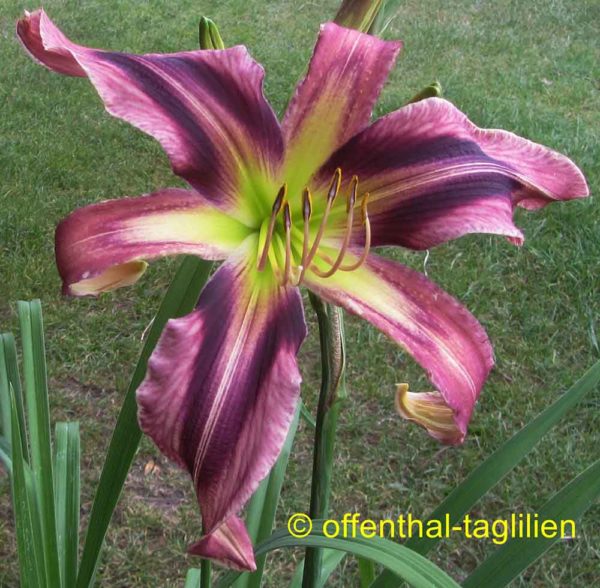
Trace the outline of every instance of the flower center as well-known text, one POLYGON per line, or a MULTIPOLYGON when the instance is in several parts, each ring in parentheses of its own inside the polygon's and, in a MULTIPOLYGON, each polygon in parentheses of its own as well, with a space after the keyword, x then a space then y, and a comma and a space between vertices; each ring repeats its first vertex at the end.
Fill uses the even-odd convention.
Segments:
POLYGON ((268 260, 281 284, 297 286, 301 284, 307 271, 311 271, 321 278, 331 277, 338 271, 354 271, 363 264, 369 252, 371 239, 371 229, 367 208, 369 193, 363 194, 359 204, 362 222, 365 232, 365 242, 362 254, 352 263, 344 264, 352 236, 355 208, 358 203, 358 177, 353 175, 350 185, 350 190, 346 198, 345 218, 345 230, 338 253, 335 259, 319 249, 325 234, 332 207, 340 191, 342 176, 341 168, 337 168, 334 173, 326 197, 325 208, 316 229, 315 235, 311 244, 311 219, 313 206, 311 191, 306 187, 302 194, 302 208, 303 226, 302 231, 293 225, 290 205, 287 199, 287 185, 283 184, 274 201, 270 217, 264 221, 260 231, 257 270, 264 271, 268 260), (328 264, 329 268, 323 270, 313 263, 316 257, 328 264), (276 231, 277 221, 281 213, 283 236, 276 231), (294 252, 297 247, 296 257, 300 257, 299 264, 295 263, 294 252), (297 233, 298 239, 293 239, 297 233))

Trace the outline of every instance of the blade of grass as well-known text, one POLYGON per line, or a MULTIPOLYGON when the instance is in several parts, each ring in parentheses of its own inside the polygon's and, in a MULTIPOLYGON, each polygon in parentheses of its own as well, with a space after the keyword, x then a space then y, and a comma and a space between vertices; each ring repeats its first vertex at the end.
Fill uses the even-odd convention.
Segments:
POLYGON ((41 532, 37 509, 35 508, 36 502, 32 476, 23 454, 20 441, 21 437, 20 425, 17 414, 17 408, 15 396, 11 386, 9 393, 13 452, 12 457, 12 470, 11 481, 19 563, 21 584, 25 586, 38 586, 42 588, 47 587, 41 532))
POLYGON ((18 301, 18 311, 22 338, 23 366, 27 404, 28 427, 31 450, 31 468, 35 491, 37 495, 37 503, 40 513, 42 541, 44 548, 44 561, 47 580, 51 587, 60 587, 61 583, 55 519, 52 456, 51 440, 43 325, 41 306, 39 299, 30 302, 18 301))
POLYGON ((55 425, 55 459, 54 463, 57 536, 63 585, 69 588, 75 586, 77 573, 79 538, 80 506, 80 447, 79 424, 75 422, 66 423, 62 422, 55 425))
POLYGON ((10 424, 11 420, 9 392, 9 387, 12 386, 15 398, 18 419, 20 424, 22 450, 25 461, 29 464, 29 452, 27 444, 26 435, 23 398, 17 360, 16 346, 14 336, 10 333, 5 333, 0 335, 0 410, 5 417, 3 415, 3 425, 4 437, 9 447, 11 442, 10 424))
MULTIPOLYGON (((369 559, 387 568, 416 588, 458 588, 458 584, 442 570, 427 559, 402 545, 380 537, 366 538, 359 536, 355 538, 326 537, 323 533, 323 521, 314 520, 311 534, 303 538, 292 537, 286 530, 275 531, 270 538, 257 547, 255 552, 256 556, 278 549, 286 547, 309 547, 336 549, 349 553, 356 556, 369 559)), ((222 588, 228 586, 232 578, 237 577, 238 572, 226 574, 218 584, 216 588, 222 588)))
MULTIPOLYGON (((506 586, 554 544, 560 540, 561 536, 553 538, 513 538, 497 550, 482 563, 463 583, 463 588, 478 588, 482 586, 489 588, 501 588, 506 586)), ((580 519, 600 495, 600 459, 566 485, 547 502, 539 511, 539 521, 550 520, 555 522, 580 519)))
MULTIPOLYGON (((447 513, 450 517, 450 524, 457 522, 492 488, 510 472, 536 445, 550 429, 554 426, 590 392, 595 389, 600 381, 600 360, 590 368, 573 386, 548 408, 506 442, 480 465, 458 486, 450 494, 429 516, 428 520, 443 520, 447 513)), ((410 539, 405 546, 425 556, 440 540, 423 536, 410 539)), ((370 588, 390 588, 400 586, 402 582, 385 569, 376 579, 370 588)))
POLYGON ((77 588, 87 588, 93 584, 95 574, 105 535, 141 438, 141 433, 137 421, 137 409, 135 393, 145 374, 148 360, 168 319, 186 314, 194 308, 200 292, 207 280, 213 264, 192 256, 186 256, 182 262, 162 301, 161 305, 149 331, 131 380, 113 433, 93 504, 77 580, 77 588))

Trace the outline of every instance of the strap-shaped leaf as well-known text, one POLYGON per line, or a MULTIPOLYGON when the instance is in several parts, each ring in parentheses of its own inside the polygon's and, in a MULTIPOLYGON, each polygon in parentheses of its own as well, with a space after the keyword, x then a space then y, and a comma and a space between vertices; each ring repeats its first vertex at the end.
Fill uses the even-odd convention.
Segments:
MULTIPOLYGON (((297 410, 278 460, 268 476, 263 482, 253 497, 249 506, 246 522, 250 536, 255 544, 264 541, 272 534, 276 512, 293 443, 298 425, 300 410, 300 405, 297 410)), ((267 554, 256 558, 257 569, 254 573, 242 575, 235 584, 235 588, 260 588, 267 554)))
POLYGON ((5 444, 3 449, 10 458, 11 430, 10 424, 11 420, 10 401, 9 388, 12 387, 14 393, 18 419, 20 424, 22 450, 25 461, 29 463, 29 456, 26 438, 26 431, 23 400, 21 385, 18 368, 16 346, 14 336, 10 333, 0 334, 0 423, 2 427, 2 433, 5 444))
MULTIPOLYGON (((600 381, 600 362, 597 362, 560 398, 506 442, 479 466, 458 486, 450 494, 433 512, 428 519, 444 520, 445 516, 449 515, 451 524, 460 521, 479 500, 502 479, 530 452, 550 429, 554 426, 590 392, 595 389, 600 381)), ((422 555, 428 553, 440 539, 424 537, 414 537, 405 544, 422 555)), ((401 585, 401 580, 385 569, 372 584, 370 588, 395 588, 401 585)))
POLYGON ((20 441, 21 435, 14 392, 11 387, 9 391, 12 443, 14 449, 12 453, 12 466, 11 479, 16 532, 21 584, 25 586, 38 586, 42 588, 48 586, 45 569, 41 528, 32 474, 28 465, 25 461, 20 441))
POLYGON ((93 585, 95 573, 106 532, 123 487, 125 480, 141 439, 141 433, 137 421, 137 409, 135 393, 145 374, 148 360, 168 319, 186 314, 194 308, 200 293, 209 276, 213 264, 193 256, 186 256, 182 262, 162 301, 161 305, 149 331, 125 397, 109 447, 92 508, 77 580, 77 588, 87 588, 93 585))
MULTIPOLYGON (((507 585, 536 560, 555 543, 561 540, 560 536, 553 538, 513 538, 499 548, 480 565, 463 583, 463 588, 478 588, 482 586, 489 588, 501 588, 507 585)), ((558 524, 560 530, 560 521, 579 520, 600 495, 600 459, 566 485, 547 502, 538 512, 540 525, 542 521, 551 520, 558 524)))
MULTIPOLYGON (((285 530, 276 531, 270 538, 258 546, 255 552, 256 556, 278 549, 286 547, 309 547, 326 548, 340 550, 356 556, 368 559, 383 566, 416 588, 456 588, 460 586, 440 568, 422 556, 403 546, 387 539, 376 537, 367 539, 362 537, 350 538, 329 538, 324 535, 322 527, 323 521, 313 521, 313 528, 311 534, 304 538, 295 538, 285 530)), ((232 578, 237 577, 238 572, 226 574, 216 586, 222 588, 230 585, 232 578)))
POLYGON ((63 585, 69 588, 75 586, 77 572, 79 537, 80 507, 80 447, 79 424, 75 422, 66 423, 62 422, 55 425, 55 454, 54 459, 56 524, 59 556, 63 585))
POLYGON ((201 571, 197 568, 190 568, 187 573, 184 588, 200 588, 201 571))
POLYGON ((31 469, 40 515, 42 540, 44 548, 44 562, 47 580, 50 586, 61 587, 55 518, 52 455, 44 339, 41 305, 39 299, 28 302, 18 301, 18 311, 21 330, 25 389, 27 404, 26 411, 31 451, 31 469))

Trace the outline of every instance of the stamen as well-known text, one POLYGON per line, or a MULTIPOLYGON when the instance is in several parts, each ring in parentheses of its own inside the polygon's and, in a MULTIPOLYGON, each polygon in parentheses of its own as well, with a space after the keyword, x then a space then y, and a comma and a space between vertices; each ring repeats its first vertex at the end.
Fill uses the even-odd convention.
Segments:
POLYGON ((303 192, 303 234, 302 255, 300 265, 298 269, 299 273, 298 278, 294 285, 297 286, 302 282, 307 268, 308 246, 310 235, 310 220, 312 213, 312 197, 309 189, 305 188, 303 192))
POLYGON ((367 207, 369 197, 369 193, 366 192, 361 203, 361 210, 362 222, 365 227, 365 242, 363 251, 359 259, 354 264, 338 267, 342 271, 353 271, 357 269, 365 262, 370 250, 371 242, 371 227, 367 207))
POLYGON ((354 207, 356 200, 358 185, 358 178, 355 174, 352 179, 350 193, 347 199, 346 208, 347 215, 346 224, 346 229, 342 245, 337 257, 331 268, 327 271, 323 272, 316 267, 313 270, 315 274, 323 278, 331 277, 340 267, 342 263, 349 245, 352 233, 352 229, 354 216, 354 207))
POLYGON ((341 168, 337 167, 335 171, 331 182, 327 197, 328 201, 333 201, 336 197, 339 192, 340 187, 341 183, 342 173, 341 168))
POLYGON ((292 256, 291 245, 291 228, 292 224, 290 207, 288 202, 286 202, 283 207, 285 235, 285 264, 283 282, 283 286, 287 285, 290 280, 291 270, 291 260, 292 256))
POLYGON ((284 183, 279 190, 272 207, 272 211, 270 219, 265 242, 257 267, 257 271, 263 271, 268 257, 268 253, 270 248, 277 217, 287 194, 287 184, 284 183))
POLYGON ((303 268, 308 268, 313 260, 324 233, 330 211, 334 201, 338 194, 341 184, 342 172, 340 168, 336 168, 328 192, 326 205, 316 237, 304 263, 303 268))

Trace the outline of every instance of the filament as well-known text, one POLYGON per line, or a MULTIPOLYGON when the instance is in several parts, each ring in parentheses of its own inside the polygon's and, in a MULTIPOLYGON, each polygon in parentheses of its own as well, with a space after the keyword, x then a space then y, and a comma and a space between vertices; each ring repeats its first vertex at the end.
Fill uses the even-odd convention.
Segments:
POLYGON ((263 271, 268 257, 268 253, 270 248, 277 217, 287 194, 287 184, 283 184, 278 193, 273 204, 265 242, 257 267, 257 271, 263 271))
POLYGON ((292 224, 290 207, 288 202, 286 202, 283 208, 285 235, 285 261, 283 281, 283 286, 287 285, 290 280, 291 270, 292 251, 291 250, 291 228, 292 224))
POLYGON ((340 168, 336 168, 328 192, 326 205, 317 234, 303 266, 305 268, 309 267, 316 253, 324 233, 330 211, 334 201, 338 194, 340 189, 342 173, 340 168))
POLYGON ((369 192, 364 194, 361 204, 361 210, 362 222, 365 228, 365 242, 362 254, 358 260, 353 264, 344 266, 343 264, 338 268, 342 271, 353 271, 357 269, 365 262, 370 250, 371 244, 371 229, 370 220, 368 214, 367 205, 369 197, 369 192))
POLYGON ((326 278, 331 276, 340 268, 346 253, 351 238, 354 215, 354 207, 356 200, 358 185, 358 180, 357 176, 353 176, 351 186, 351 190, 347 200, 346 209, 347 216, 346 223, 346 229, 341 248, 335 261, 329 270, 323 272, 316 267, 313 270, 315 274, 323 278, 326 278))

